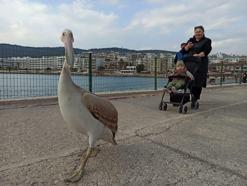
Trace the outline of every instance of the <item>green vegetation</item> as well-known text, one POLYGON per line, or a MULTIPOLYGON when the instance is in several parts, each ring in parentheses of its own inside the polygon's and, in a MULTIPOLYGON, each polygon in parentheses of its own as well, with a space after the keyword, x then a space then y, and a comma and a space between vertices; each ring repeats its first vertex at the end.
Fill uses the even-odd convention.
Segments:
POLYGON ((123 69, 121 70, 126 69, 126 67, 128 64, 128 62, 126 62, 122 59, 120 59, 118 63, 119 67, 119 69, 123 69))
POLYGON ((136 68, 137 73, 141 73, 140 72, 144 71, 144 64, 138 64, 136 67, 136 68))

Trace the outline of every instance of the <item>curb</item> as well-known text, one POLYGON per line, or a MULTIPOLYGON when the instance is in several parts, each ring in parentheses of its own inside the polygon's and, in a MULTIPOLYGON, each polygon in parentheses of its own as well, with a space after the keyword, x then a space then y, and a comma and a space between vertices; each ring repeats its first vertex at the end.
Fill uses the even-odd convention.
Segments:
MULTIPOLYGON (((10 106, 24 106, 35 105, 39 106, 52 105, 58 104, 58 100, 57 96, 51 96, 47 97, 40 97, 28 98, 12 99, 0 100, 0 110, 1 108, 2 107, 7 106, 7 108, 10 106)), ((134 91, 118 92, 102 93, 98 93, 96 94, 102 97, 107 98, 110 100, 120 99, 124 99, 132 97, 147 96, 152 96, 160 94, 163 91, 161 90, 144 90, 140 91, 134 91)))
MULTIPOLYGON (((30 98, 12 99, 0 100, 0 108, 6 106, 16 106, 20 105, 24 106, 33 105, 41 106, 48 105, 53 105, 58 104, 58 100, 57 96, 50 96, 48 97, 38 97, 30 98)), ((107 98, 110 100, 123 99, 136 97, 149 96, 153 96, 161 94, 163 92, 162 89, 158 89, 160 90, 148 90, 134 91, 130 91, 122 92, 124 91, 118 92, 108 92, 110 93, 105 92, 101 93, 97 93, 99 96, 107 98)), ((247 86, 247 84, 225 84, 223 85, 210 85, 206 88, 209 89, 218 89, 234 87, 242 87, 247 86)))

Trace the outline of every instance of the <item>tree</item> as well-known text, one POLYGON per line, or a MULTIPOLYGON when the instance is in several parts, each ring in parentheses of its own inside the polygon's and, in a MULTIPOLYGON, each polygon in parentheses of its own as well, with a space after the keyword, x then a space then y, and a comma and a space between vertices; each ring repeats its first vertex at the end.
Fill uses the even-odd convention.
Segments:
POLYGON ((102 71, 106 69, 105 68, 104 66, 99 66, 98 69, 98 71, 102 71))
POLYGON ((49 67, 48 67, 44 70, 49 71, 52 69, 49 67))
POLYGON ((136 67, 136 68, 137 73, 141 73, 139 72, 144 71, 144 64, 138 64, 136 67))
POLYGON ((125 69, 128 64, 128 62, 126 62, 122 59, 120 59, 118 63, 119 67, 119 69, 125 69))

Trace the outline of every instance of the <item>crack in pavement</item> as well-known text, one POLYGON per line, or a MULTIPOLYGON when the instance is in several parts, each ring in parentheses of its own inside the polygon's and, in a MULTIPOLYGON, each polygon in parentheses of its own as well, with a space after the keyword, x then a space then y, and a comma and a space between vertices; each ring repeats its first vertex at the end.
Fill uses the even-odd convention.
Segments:
MULTIPOLYGON (((187 158, 201 162, 208 165, 213 168, 216 168, 224 172, 227 172, 231 174, 239 177, 245 180, 247 180, 247 176, 244 175, 236 171, 231 169, 209 161, 199 157, 193 155, 189 153, 174 147, 158 142, 148 138, 147 137, 151 136, 155 136, 166 132, 170 130, 173 127, 181 124, 181 120, 184 119, 188 120, 187 121, 193 117, 197 117, 207 113, 213 112, 217 110, 223 109, 225 108, 234 106, 247 103, 247 101, 242 101, 240 102, 234 103, 213 108, 209 110, 198 112, 194 114, 188 115, 181 117, 178 118, 178 120, 176 120, 176 122, 168 126, 166 129, 155 133, 155 132, 144 134, 146 135, 141 135, 138 131, 142 130, 140 129, 136 130, 135 135, 136 133, 136 136, 144 140, 146 140, 154 144, 159 146, 170 150, 183 156, 187 158)), ((156 125, 159 124, 161 124, 169 121, 170 120, 166 120, 161 122, 156 123, 156 125)), ((173 118, 169 119, 171 120, 171 121, 175 119, 173 118)))
POLYGON ((76 154, 80 152, 80 149, 76 148, 68 150, 64 151, 61 151, 53 155, 46 156, 34 158, 30 160, 20 162, 11 164, 11 165, 4 166, 0 168, 0 172, 3 172, 7 170, 16 168, 28 166, 33 164, 45 161, 51 159, 55 159, 63 157, 71 156, 76 154))
MULTIPOLYGON (((181 120, 187 120, 192 119, 192 117, 200 116, 206 113, 214 112, 214 111, 222 109, 229 107, 247 103, 247 99, 246 101, 243 101, 226 105, 221 106, 214 108, 209 109, 211 110, 200 111, 196 113, 193 113, 189 115, 180 115, 179 117, 175 118, 177 122, 174 122, 163 130, 161 131, 149 133, 142 135, 140 134, 142 130, 149 129, 147 128, 152 128, 155 126, 169 122, 174 121, 174 117, 167 120, 163 120, 156 123, 150 126, 144 127, 141 128, 134 131, 134 135, 130 135, 124 138, 117 140, 120 141, 125 141, 124 140, 136 137, 140 138, 146 141, 148 141, 163 148, 165 148, 183 156, 184 157, 201 162, 208 165, 213 168, 216 168, 224 172, 227 172, 231 174, 239 177, 245 180, 247 180, 247 176, 243 175, 240 173, 236 171, 220 165, 214 163, 196 156, 191 155, 191 154, 171 146, 160 143, 147 138, 148 136, 157 135, 164 133, 170 130, 171 128, 180 124, 181 120)), ((38 157, 27 161, 24 161, 19 163, 15 163, 0 168, 0 172, 16 168, 28 166, 34 164, 51 159, 55 159, 64 157, 73 156, 80 153, 82 149, 78 148, 75 148, 67 150, 58 152, 55 154, 47 156, 42 157, 38 157)), ((100 143, 100 145, 108 144, 106 142, 104 143, 100 143)))
MULTIPOLYGON (((23 167, 38 163, 52 159, 56 159, 65 157, 77 155, 81 154, 82 150, 79 148, 74 148, 72 149, 67 150, 63 151, 60 151, 52 155, 45 156, 41 157, 34 158, 30 160, 14 163, 10 165, 3 166, 0 168, 0 172, 4 172, 4 171, 12 169, 17 168, 23 167)), ((130 135, 125 138, 120 139, 117 141, 124 141, 124 140, 136 137, 138 137, 134 135, 130 135)), ((106 142, 102 142, 97 145, 98 146, 104 145, 106 144, 110 144, 106 142)))
POLYGON ((186 178, 182 178, 173 183, 170 184, 178 185, 177 184, 186 182, 192 179, 196 176, 198 176, 201 171, 202 173, 202 169, 201 169, 197 171, 196 170, 194 174, 186 178))
POLYGON ((163 133, 168 131, 174 127, 180 125, 186 120, 186 121, 191 120, 196 117, 199 117, 205 114, 207 114, 211 112, 215 112, 215 111, 223 109, 228 107, 232 107, 238 105, 244 104, 247 103, 247 99, 246 101, 244 101, 233 103, 226 105, 221 106, 213 108, 209 110, 201 111, 187 115, 180 115, 179 117, 167 119, 168 120, 163 120, 155 123, 150 126, 147 126, 136 130, 135 133, 136 135, 140 136, 145 137, 162 134, 163 133), (158 126, 162 124, 167 123, 167 122, 172 124, 167 126, 164 130, 156 132, 151 132, 143 135, 138 134, 143 130, 148 128, 152 128, 158 125, 158 126), (177 121, 174 121, 175 120, 177 121))
POLYGON ((192 155, 189 153, 174 147, 167 145, 151 140, 151 139, 140 136, 137 137, 140 137, 142 139, 159 146, 170 150, 176 153, 181 155, 186 158, 198 161, 205 164, 209 165, 210 167, 218 169, 224 172, 227 172, 231 174, 239 177, 245 180, 247 180, 247 176, 243 175, 240 173, 236 171, 220 165, 209 161, 199 157, 192 155))

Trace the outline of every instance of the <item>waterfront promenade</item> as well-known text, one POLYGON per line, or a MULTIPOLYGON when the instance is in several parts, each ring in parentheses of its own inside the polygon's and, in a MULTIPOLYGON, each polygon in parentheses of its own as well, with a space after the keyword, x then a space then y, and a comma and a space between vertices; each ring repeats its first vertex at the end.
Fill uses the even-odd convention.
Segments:
MULTIPOLYGON (((85 175, 79 183, 70 185, 163 185, 247 185, 247 86, 235 86, 233 87, 209 88, 204 90, 200 104, 200 110, 189 110, 188 114, 178 114, 176 107, 169 106, 167 111, 160 111, 158 107, 161 96, 160 92, 145 94, 111 97, 112 102, 116 107, 119 113, 119 131, 117 135, 118 146, 114 146, 99 141, 101 151, 96 158, 92 158, 87 165, 85 175)), ((82 150, 87 147, 87 139, 81 135, 73 133, 65 127, 57 103, 55 99, 45 101, 23 102, 0 105, 0 185, 66 185, 63 180, 79 161, 82 150)))

